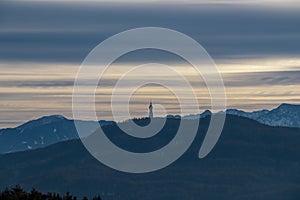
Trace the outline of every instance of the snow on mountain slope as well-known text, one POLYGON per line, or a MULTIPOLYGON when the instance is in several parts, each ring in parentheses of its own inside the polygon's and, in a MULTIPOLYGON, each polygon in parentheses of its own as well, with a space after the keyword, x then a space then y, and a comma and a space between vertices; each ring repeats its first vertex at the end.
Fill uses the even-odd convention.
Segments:
MULTIPOLYGON (((234 115, 244 117, 255 120, 263 124, 269 125, 272 126, 278 126, 289 127, 300 128, 300 105, 286 104, 282 104, 276 108, 272 110, 265 110, 267 109, 256 111, 250 112, 246 112, 241 110, 233 109, 228 109, 226 110, 226 114, 234 115)), ((209 110, 207 110, 200 114, 193 114, 181 117, 184 119, 192 119, 203 118, 212 114, 209 110)))
MULTIPOLYGON (((62 116, 58 115, 53 115, 51 116, 47 116, 27 122, 15 128, 11 128, 5 129, 0 130, 0 153, 7 153, 26 150, 39 148, 44 147, 59 142, 79 138, 75 127, 74 120, 70 120, 62 116)), ((101 121, 99 122, 101 126, 112 124, 112 122, 108 121, 101 121)), ((80 123, 84 123, 88 128, 90 123, 94 123, 90 121, 79 121, 80 123)), ((86 134, 87 136, 96 130, 88 130, 86 134)))
MULTIPOLYGON (((15 128, 4 129, 0 130, 0 153, 6 153, 20 151, 45 147, 52 144, 63 141, 78 138, 78 135, 73 121, 59 115, 53 115, 51 116, 47 116, 34 120, 28 122, 15 128)), ((247 112, 235 109, 229 109, 225 112, 228 114, 249 118, 257 121, 263 124, 274 126, 293 127, 300 128, 300 105, 282 104, 280 106, 272 110, 263 110, 251 112, 247 112)), ((212 114, 207 110, 200 114, 193 114, 181 117, 179 115, 173 116, 168 114, 167 118, 186 119, 190 119, 203 118, 212 114)), ((101 126, 110 125, 115 122, 101 120, 99 122, 101 126)), ((89 121, 78 121, 85 124, 87 128, 90 127, 89 123, 94 123, 89 121)), ((88 135, 95 131, 91 129, 87 131, 86 135, 88 135)))
POLYGON ((247 112, 239 110, 233 109, 229 109, 225 112, 228 114, 240 116, 252 119, 264 124, 272 126, 294 127, 300 128, 300 105, 285 104, 281 104, 280 106, 272 110, 264 110, 251 112, 247 112))

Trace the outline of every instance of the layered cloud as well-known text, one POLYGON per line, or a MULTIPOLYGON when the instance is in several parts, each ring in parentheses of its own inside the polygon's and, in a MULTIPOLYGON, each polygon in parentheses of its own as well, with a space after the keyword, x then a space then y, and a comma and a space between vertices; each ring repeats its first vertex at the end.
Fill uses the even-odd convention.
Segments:
MULTIPOLYGON (((132 28, 150 26, 156 26, 174 29, 190 36, 202 44, 215 61, 223 77, 228 95, 228 106, 247 110, 273 107, 283 102, 294 103, 300 102, 300 56, 300 30, 299 25, 300 14, 297 1, 289 1, 284 4, 274 1, 248 1, 240 4, 233 1, 189 1, 185 3, 154 3, 147 0, 146 4, 130 1, 113 3, 98 1, 81 2, 19 1, 1 1, 0 6, 0 106, 1 110, 0 119, 0 127, 6 127, 18 124, 28 119, 47 114, 63 114, 71 118, 71 98, 73 82, 80 64, 88 53, 100 42, 113 35, 132 28)), ((148 62, 155 62, 169 64, 174 66, 189 77, 196 90, 203 109, 209 108, 210 100, 205 84, 200 78, 186 68, 186 62, 171 54, 164 52, 149 50, 128 54, 117 60, 114 70, 108 73, 97 92, 103 113, 102 118, 109 109, 109 95, 122 67, 148 62)), ((172 96, 162 88, 152 86, 138 91, 133 98, 133 107, 132 111, 134 116, 142 116, 147 114, 147 104, 150 96, 169 108, 171 114, 178 114, 178 107, 172 96)), ((172 80, 166 73, 165 78, 172 80)))
POLYGON ((214 58, 225 57, 240 57, 251 56, 260 57, 274 55, 299 55, 300 35, 299 21, 300 13, 298 9, 284 9, 255 6, 257 5, 224 4, 216 5, 212 3, 208 4, 185 5, 177 4, 152 4, 145 6, 141 4, 114 4, 93 2, 76 4, 72 3, 32 2, 3 1, 1 5, 0 22, 1 27, 0 32, 0 59, 9 61, 60 62, 81 62, 88 52, 100 42, 112 35, 131 28, 150 26, 156 26, 174 29, 189 35, 202 44, 214 58))

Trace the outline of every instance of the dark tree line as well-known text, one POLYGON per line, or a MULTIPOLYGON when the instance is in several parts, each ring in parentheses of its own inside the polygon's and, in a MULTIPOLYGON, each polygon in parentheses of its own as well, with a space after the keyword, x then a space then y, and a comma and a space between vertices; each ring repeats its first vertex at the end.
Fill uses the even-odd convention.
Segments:
MULTIPOLYGON (((50 193, 50 192, 46 194, 40 192, 34 189, 33 189, 29 192, 24 191, 19 185, 16 186, 10 189, 6 188, 5 190, 1 191, 0 192, 0 200, 82 200, 70 194, 71 193, 66 193, 65 195, 61 195, 57 193, 50 193)), ((90 200, 102 200, 100 196, 96 196, 98 197, 94 197, 90 200)), ((88 200, 87 196, 81 199, 84 200, 88 200)))

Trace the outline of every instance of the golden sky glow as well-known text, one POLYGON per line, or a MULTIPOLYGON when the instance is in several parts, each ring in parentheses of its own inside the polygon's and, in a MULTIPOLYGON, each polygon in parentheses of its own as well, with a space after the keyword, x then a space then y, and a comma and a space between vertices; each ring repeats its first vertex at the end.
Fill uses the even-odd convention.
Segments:
MULTIPOLYGON (((17 125, 32 118, 36 118, 43 115, 60 114, 72 118, 72 95, 73 83, 79 66, 52 63, 50 64, 28 63, 1 63, 0 84, 0 93, 1 97, 0 101, 1 113, 0 115, 1 127, 8 127, 17 125)), ((299 103, 300 97, 300 85, 297 81, 300 67, 300 58, 268 58, 270 59, 229 60, 231 61, 218 60, 216 62, 223 78, 226 87, 228 107, 232 107, 246 110, 269 109, 274 107, 284 102, 289 103, 299 103), (275 78, 275 82, 271 81, 275 78)), ((132 117, 138 117, 147 115, 147 106, 150 97, 154 102, 154 113, 156 103, 165 106, 168 114, 178 114, 178 104, 175 96, 164 87, 149 85, 137 90, 131 98, 130 106, 130 110, 132 117)), ((113 65, 106 73, 104 77, 102 86, 98 87, 96 97, 98 114, 100 119, 109 119, 106 115, 110 109, 110 96, 113 88, 113 84, 128 67, 125 65, 113 65)), ((210 97, 204 82, 195 72, 191 67, 171 65, 173 67, 191 81, 201 106, 200 111, 210 108, 210 97)), ((176 78, 172 77, 167 74, 158 74, 158 78, 164 78, 174 82, 174 87, 176 87, 176 78)), ((139 79, 136 75, 132 80, 139 79)), ((196 113, 193 109, 189 113, 196 113)))

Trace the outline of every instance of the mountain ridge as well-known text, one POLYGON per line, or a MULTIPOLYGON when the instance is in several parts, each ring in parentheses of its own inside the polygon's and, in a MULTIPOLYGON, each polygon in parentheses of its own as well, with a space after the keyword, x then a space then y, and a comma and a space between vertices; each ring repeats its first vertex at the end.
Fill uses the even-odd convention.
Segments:
MULTIPOLYGON (((14 128, 8 128, 0 130, 0 154, 19 151, 23 151, 31 149, 41 148, 58 142, 72 139, 79 138, 74 122, 74 120, 68 119, 66 117, 59 115, 51 115, 49 116, 44 116, 40 118, 29 121, 21 125, 14 128)), ((113 123, 109 121, 102 120, 98 122, 101 126, 104 126, 113 123)), ((77 120, 78 123, 84 123, 87 127, 94 122, 90 121, 77 120)), ((87 135, 91 134, 94 130, 90 130, 85 134, 87 135)))
POLYGON ((290 104, 284 103, 271 110, 266 110, 266 109, 250 112, 246 112, 241 110, 233 109, 229 109, 225 112, 228 114, 231 114, 246 117, 257 121, 263 124, 269 125, 272 126, 276 126, 291 127, 300 128, 300 105, 296 104, 290 104))
MULTIPOLYGON (((104 199, 111 200, 143 199, 148 200, 155 199, 159 200, 170 199, 178 200, 183 199, 199 199, 222 200, 230 199, 239 200, 262 199, 283 200, 297 199, 300 195, 300 163, 299 156, 300 148, 299 144, 300 140, 300 128, 276 127, 268 126, 247 118, 232 115, 228 115, 220 139, 210 154, 203 159, 198 159, 197 155, 210 121, 209 115, 200 121, 200 128, 193 143, 183 156, 170 166, 156 172, 143 174, 130 174, 119 172, 108 167, 95 160, 87 151, 78 139, 61 142, 44 148, 21 152, 0 155, 0 164, 2 168, 0 172, 0 186, 7 187, 20 183, 25 189, 36 188, 42 191, 53 191, 63 193, 69 191, 79 196, 83 194, 93 195, 100 194, 104 199)), ((109 125, 104 127, 113 142, 123 147, 133 148, 136 144, 142 148, 158 147, 168 141, 175 132, 180 119, 167 119, 167 125, 158 138, 153 138, 145 143, 128 137, 122 134, 116 125, 109 125)))
MULTIPOLYGON (((78 138, 77 131, 73 119, 69 119, 61 115, 52 115, 48 116, 44 116, 27 122, 14 128, 0 129, 0 154, 11 152, 22 151, 31 149, 40 148, 62 141, 78 138)), ((278 126, 300 128, 300 105, 284 103, 271 110, 263 110, 248 112, 236 109, 227 109, 225 113, 248 118, 270 126, 278 126)), ((198 118, 202 119, 212 114, 210 110, 206 110, 200 114, 192 114, 184 116, 176 115, 167 115, 166 119, 182 119, 193 120, 198 118)), ((99 124, 103 126, 111 124, 116 122, 111 121, 99 120, 99 124)), ((84 123, 88 128, 90 123, 95 123, 91 121, 76 120, 80 123, 84 123)), ((92 133, 94 130, 87 131, 86 136, 92 133)))

